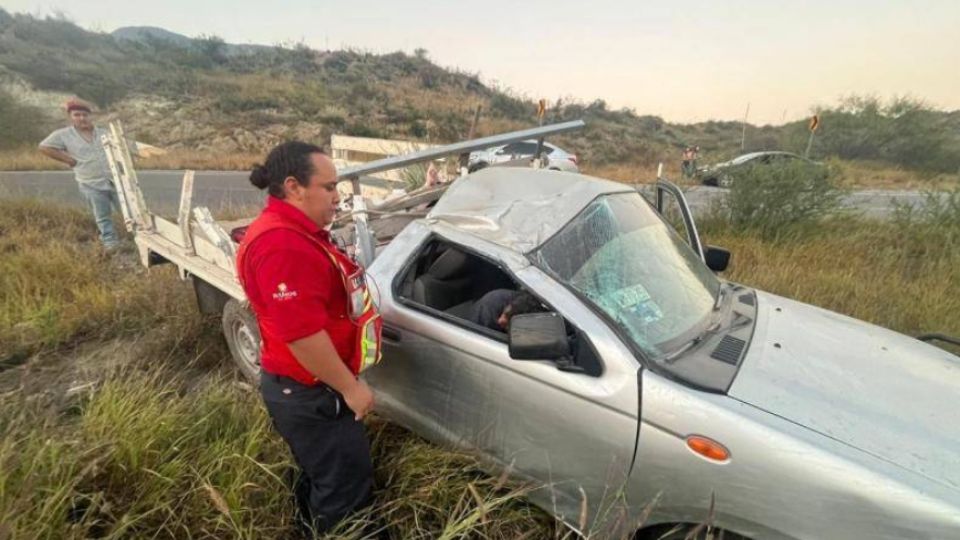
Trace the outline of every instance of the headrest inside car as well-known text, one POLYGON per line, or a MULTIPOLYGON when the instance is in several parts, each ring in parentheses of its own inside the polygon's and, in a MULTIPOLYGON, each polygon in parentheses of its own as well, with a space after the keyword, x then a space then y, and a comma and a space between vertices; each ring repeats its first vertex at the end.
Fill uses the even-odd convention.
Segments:
POLYGON ((447 248, 433 263, 430 267, 427 273, 431 276, 443 280, 447 280, 462 276, 468 268, 469 259, 468 255, 454 248, 447 248))

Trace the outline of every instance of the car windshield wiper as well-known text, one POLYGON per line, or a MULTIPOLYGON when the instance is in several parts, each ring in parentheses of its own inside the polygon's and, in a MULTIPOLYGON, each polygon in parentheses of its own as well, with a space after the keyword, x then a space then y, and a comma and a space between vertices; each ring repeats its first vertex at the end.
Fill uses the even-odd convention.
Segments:
POLYGON ((721 307, 722 303, 726 296, 726 293, 724 289, 725 285, 721 281, 714 303, 713 310, 716 311, 721 307))
POLYGON ((721 325, 720 321, 715 321, 713 324, 709 325, 706 329, 678 348, 661 359, 661 362, 668 365, 672 364, 684 354, 701 343, 709 336, 714 334, 720 329, 721 325))

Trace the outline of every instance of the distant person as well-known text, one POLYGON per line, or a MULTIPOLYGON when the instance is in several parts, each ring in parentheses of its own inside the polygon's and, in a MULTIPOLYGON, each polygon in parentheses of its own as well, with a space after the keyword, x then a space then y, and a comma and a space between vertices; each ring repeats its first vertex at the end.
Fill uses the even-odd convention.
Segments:
POLYGON ((515 315, 545 311, 542 305, 530 292, 507 289, 495 289, 482 296, 472 307, 469 316, 469 320, 482 326, 501 332, 507 332, 510 319, 515 315))
POLYGON ((693 178, 696 173, 696 165, 699 149, 699 147, 687 146, 682 153, 682 160, 681 164, 682 176, 685 178, 693 178))
MULTIPOLYGON (((39 151, 46 156, 72 167, 80 191, 90 206, 93 213, 103 246, 108 251, 114 251, 119 245, 119 239, 115 230, 112 218, 112 210, 120 210, 119 200, 114 186, 105 151, 100 138, 107 133, 106 129, 94 125, 92 119, 92 108, 90 104, 80 99, 70 99, 64 104, 71 125, 54 131, 39 143, 39 151)), ((138 144, 129 140, 130 152, 139 153, 138 144)))
POLYGON ((433 187, 439 185, 442 181, 439 169, 435 165, 433 161, 431 161, 426 171, 425 176, 425 187, 433 187))

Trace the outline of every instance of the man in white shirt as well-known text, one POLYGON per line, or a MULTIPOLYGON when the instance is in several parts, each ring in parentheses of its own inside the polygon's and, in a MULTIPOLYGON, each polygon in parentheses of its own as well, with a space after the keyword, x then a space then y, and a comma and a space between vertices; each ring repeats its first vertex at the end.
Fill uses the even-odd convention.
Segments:
MULTIPOLYGON (((50 158, 68 165, 73 169, 81 193, 89 203, 94 215, 103 245, 109 252, 116 249, 120 243, 112 219, 112 210, 120 211, 119 200, 113 184, 105 150, 101 142, 101 137, 108 132, 92 123, 92 107, 87 103, 78 99, 70 99, 65 105, 71 125, 54 131, 39 144, 39 151, 50 158)), ((134 153, 138 152, 137 144, 130 140, 130 150, 134 153)))

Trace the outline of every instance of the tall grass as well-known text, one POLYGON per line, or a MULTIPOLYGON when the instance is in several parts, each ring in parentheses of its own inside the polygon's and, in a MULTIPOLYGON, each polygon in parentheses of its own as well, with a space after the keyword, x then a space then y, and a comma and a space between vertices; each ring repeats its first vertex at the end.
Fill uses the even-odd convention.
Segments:
MULTIPOLYGON (((222 375, 205 376, 192 381, 169 365, 146 367, 141 363, 110 373, 97 389, 75 403, 66 415, 56 415, 28 403, 5 400, 0 416, 3 440, 0 444, 0 522, 16 537, 23 535, 39 538, 140 538, 286 538, 295 537, 292 497, 287 483, 293 466, 284 442, 276 436, 256 394, 222 375)), ((341 524, 328 538, 361 538, 377 527, 388 529, 392 538, 552 538, 563 536, 549 516, 521 501, 524 490, 483 474, 474 458, 435 447, 397 427, 373 418, 369 423, 377 489, 375 507, 341 524)))
POLYGON ((723 221, 705 222, 701 232, 707 243, 726 247, 734 254, 725 278, 845 314, 911 335, 932 332, 941 332, 960 337, 960 234, 960 213, 951 224, 927 221, 915 216, 911 219, 885 222, 862 220, 849 217, 828 219, 817 228, 796 231, 792 234, 771 238, 756 230, 744 230, 723 221))
MULTIPOLYGON (((127 258, 105 258, 99 251, 94 224, 86 212, 29 201, 0 200, 0 338, 6 362, 0 364, 0 538, 289 538, 295 535, 292 498, 286 478, 293 466, 284 442, 273 432, 257 394, 233 374, 216 319, 203 318, 193 308, 192 293, 169 268, 157 267, 150 276, 135 273, 127 258)), ((483 474, 476 458, 434 446, 397 427, 374 418, 369 422, 378 489, 376 506, 342 525, 330 538, 362 538, 370 521, 387 528, 393 538, 559 538, 566 534, 550 517, 522 500, 525 488, 483 474)))
POLYGON ((170 268, 158 268, 150 279, 144 279, 131 254, 126 255, 126 265, 113 264, 100 249, 96 228, 88 212, 79 209, 51 207, 37 201, 0 200, 0 335, 0 362, 14 360, 42 349, 61 346, 83 340, 95 340, 138 333, 145 328, 172 320, 183 321, 182 305, 191 301, 189 290, 172 286, 177 279, 170 268))
MULTIPOLYGON (((0 365, 0 538, 289 538, 294 535, 292 498, 285 479, 293 464, 283 441, 272 431, 258 395, 232 373, 217 321, 196 314, 189 288, 160 266, 152 276, 132 275, 123 261, 98 256, 93 223, 85 212, 47 206, 36 202, 0 201, 0 334, 4 348, 20 347, 26 356, 20 366, 0 365)), ((836 217, 818 228, 775 239, 717 220, 702 223, 706 241, 730 248, 734 254, 729 279, 816 304, 910 334, 932 331, 960 335, 960 248, 960 220, 936 220, 926 208, 888 223, 836 217)), ((385 527, 392 538, 448 538, 545 539, 570 537, 550 516, 524 502, 525 487, 485 475, 474 457, 436 447, 397 427, 373 418, 367 425, 371 434, 377 489, 374 508, 342 524, 329 538, 360 538, 370 523, 385 527)))

